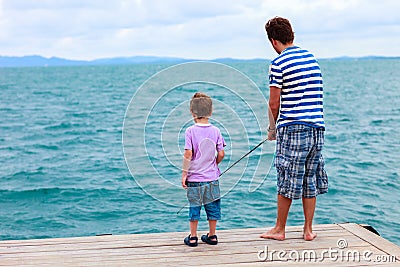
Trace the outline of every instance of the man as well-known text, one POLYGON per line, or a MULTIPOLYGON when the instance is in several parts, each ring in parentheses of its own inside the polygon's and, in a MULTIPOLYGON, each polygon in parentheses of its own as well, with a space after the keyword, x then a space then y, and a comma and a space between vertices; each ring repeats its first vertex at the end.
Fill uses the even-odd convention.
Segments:
POLYGON ((323 115, 323 84, 321 71, 318 62, 310 52, 294 45, 294 34, 290 23, 287 19, 276 17, 267 22, 265 27, 269 41, 274 49, 279 55, 271 63, 269 73, 270 97, 269 101, 270 123, 268 130, 268 140, 277 140, 275 164, 278 176, 277 187, 278 194, 277 201, 277 217, 275 227, 264 233, 259 237, 268 239, 285 240, 285 228, 289 210, 293 199, 302 199, 305 220, 303 231, 303 238, 307 241, 313 240, 316 236, 312 229, 312 224, 316 203, 316 196, 328 192, 328 179, 324 167, 324 161, 321 153, 324 142, 324 133, 325 127, 323 115))

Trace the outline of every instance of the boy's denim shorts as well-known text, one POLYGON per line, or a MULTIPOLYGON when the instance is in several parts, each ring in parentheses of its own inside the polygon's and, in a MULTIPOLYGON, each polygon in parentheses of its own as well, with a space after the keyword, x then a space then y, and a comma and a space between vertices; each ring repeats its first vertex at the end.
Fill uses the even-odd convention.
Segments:
POLYGON ((278 176, 277 186, 278 194, 291 199, 308 198, 313 198, 328 191, 328 178, 324 168, 324 160, 322 156, 322 150, 324 143, 324 129, 320 128, 315 128, 304 125, 297 124, 278 128, 277 135, 277 140, 275 164, 278 176))
POLYGON ((207 220, 221 220, 220 196, 219 180, 214 181, 206 182, 187 182, 187 197, 190 205, 189 210, 189 221, 196 221, 200 219, 201 206, 204 205, 205 210, 207 215, 207 220))

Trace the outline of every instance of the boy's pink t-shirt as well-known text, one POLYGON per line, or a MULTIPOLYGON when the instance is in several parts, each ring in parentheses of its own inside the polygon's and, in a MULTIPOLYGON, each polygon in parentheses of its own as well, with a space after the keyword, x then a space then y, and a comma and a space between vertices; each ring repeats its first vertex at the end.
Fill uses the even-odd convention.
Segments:
POLYGON ((220 171, 216 162, 216 153, 222 150, 226 145, 219 129, 211 124, 196 124, 187 128, 185 135, 185 149, 192 150, 192 158, 188 172, 187 181, 190 182, 205 182, 217 180, 220 174, 220 171))

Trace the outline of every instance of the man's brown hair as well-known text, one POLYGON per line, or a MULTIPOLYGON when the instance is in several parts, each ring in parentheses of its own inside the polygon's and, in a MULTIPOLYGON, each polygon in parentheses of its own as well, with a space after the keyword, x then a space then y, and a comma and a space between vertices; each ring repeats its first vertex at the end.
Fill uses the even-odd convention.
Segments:
POLYGON ((270 41, 271 41, 271 39, 277 40, 284 44, 292 43, 294 39, 294 33, 291 26, 290 22, 286 19, 281 17, 275 17, 271 19, 265 24, 265 29, 267 33, 267 35, 270 41))
POLYGON ((203 93, 199 92, 198 92, 193 95, 193 96, 190 102, 190 111, 194 114, 196 118, 200 119, 201 118, 206 118, 211 116, 212 110, 212 102, 211 98, 207 95, 203 93))

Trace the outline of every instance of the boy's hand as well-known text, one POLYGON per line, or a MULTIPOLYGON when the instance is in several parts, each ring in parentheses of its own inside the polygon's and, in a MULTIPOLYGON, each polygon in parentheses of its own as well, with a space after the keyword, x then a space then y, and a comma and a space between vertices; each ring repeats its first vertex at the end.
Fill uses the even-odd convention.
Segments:
POLYGON ((187 177, 188 176, 182 176, 182 187, 185 189, 187 189, 186 181, 187 177))

